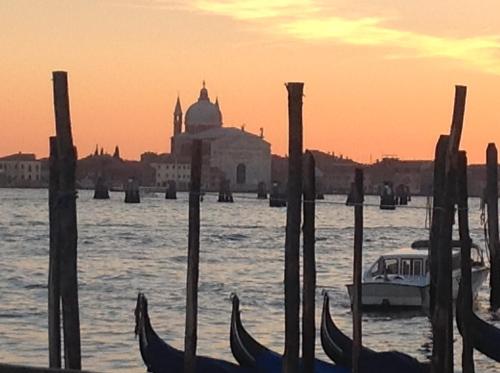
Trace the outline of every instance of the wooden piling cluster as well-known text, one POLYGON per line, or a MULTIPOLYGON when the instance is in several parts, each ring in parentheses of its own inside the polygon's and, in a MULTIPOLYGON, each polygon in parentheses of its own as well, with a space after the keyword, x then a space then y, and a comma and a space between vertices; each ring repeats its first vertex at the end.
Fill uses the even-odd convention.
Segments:
POLYGON ((269 206, 272 207, 286 207, 287 205, 287 198, 286 193, 283 192, 282 187, 279 182, 273 182, 270 193, 269 200, 269 206))
POLYGON ((50 162, 50 184, 49 199, 50 225, 49 294, 49 361, 50 367, 57 368, 61 366, 60 315, 60 302, 62 306, 62 315, 65 367, 71 369, 81 369, 81 354, 77 270, 77 227, 76 204, 75 172, 76 166, 76 150, 73 144, 71 129, 67 73, 60 71, 53 73, 53 85, 56 131, 56 137, 50 140, 51 155, 50 162))
POLYGON ((260 182, 258 183, 257 198, 260 199, 267 199, 267 192, 266 183, 264 182, 260 182))
POLYGON ((168 183, 167 189, 165 195, 165 199, 167 199, 172 200, 177 199, 177 189, 176 182, 173 180, 169 180, 168 183))
POLYGON ((96 181, 94 191, 94 199, 108 199, 110 198, 109 193, 109 189, 107 184, 103 176, 99 176, 96 181))
POLYGON ((125 197, 124 202, 127 203, 140 203, 140 198, 139 185, 136 179, 134 178, 130 178, 127 183, 125 187, 125 197))
POLYGON ((230 182, 229 180, 225 178, 221 178, 219 187, 218 202, 229 203, 233 203, 234 201, 232 193, 230 189, 230 182))

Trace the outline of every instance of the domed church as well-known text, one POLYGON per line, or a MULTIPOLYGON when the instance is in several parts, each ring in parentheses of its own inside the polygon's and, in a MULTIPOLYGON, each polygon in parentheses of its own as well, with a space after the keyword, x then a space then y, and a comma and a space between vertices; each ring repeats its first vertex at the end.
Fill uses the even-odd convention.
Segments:
POLYGON ((218 190, 219 183, 222 178, 228 180, 232 191, 250 192, 256 191, 259 183, 264 182, 269 189, 270 185, 271 173, 271 144, 264 140, 262 128, 259 136, 248 132, 244 128, 228 127, 223 126, 223 116, 217 99, 212 103, 209 97, 208 91, 204 81, 197 102, 193 103, 186 112, 183 125, 183 114, 179 97, 174 108, 173 135, 171 139, 171 154, 176 159, 189 159, 191 155, 191 144, 194 139, 202 140, 203 165, 202 170, 202 185, 205 190, 218 190))

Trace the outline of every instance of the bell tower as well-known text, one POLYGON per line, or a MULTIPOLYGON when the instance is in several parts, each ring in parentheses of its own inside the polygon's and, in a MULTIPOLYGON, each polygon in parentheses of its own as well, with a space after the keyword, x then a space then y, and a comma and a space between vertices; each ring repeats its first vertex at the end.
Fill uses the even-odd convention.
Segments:
POLYGON ((183 115, 182 111, 179 97, 177 97, 177 100, 174 112, 173 129, 173 136, 175 136, 181 133, 182 133, 182 127, 183 115))

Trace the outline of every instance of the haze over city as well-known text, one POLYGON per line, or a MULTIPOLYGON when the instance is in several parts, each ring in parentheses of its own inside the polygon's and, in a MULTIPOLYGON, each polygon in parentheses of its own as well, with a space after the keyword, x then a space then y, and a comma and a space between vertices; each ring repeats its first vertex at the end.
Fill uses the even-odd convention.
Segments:
POLYGON ((500 27, 498 21, 500 6, 497 1, 439 1, 402 2, 393 0, 356 2, 303 0, 279 1, 168 0, 75 0, 69 1, 3 0, 0 5, 2 67, 0 97, 0 116, 2 124, 1 153, 33 152, 42 157, 48 154, 48 138, 54 129, 51 71, 61 69, 69 72, 71 108, 74 136, 80 157, 91 153, 97 144, 110 151, 118 144, 123 157, 137 159, 143 151, 170 152, 172 113, 178 95, 185 107, 197 99, 202 80, 206 80, 212 98, 218 97, 226 125, 238 127, 245 125, 246 130, 258 134, 261 126, 274 154, 287 153, 287 122, 285 81, 305 81, 304 114, 305 146, 346 155, 360 162, 369 162, 390 153, 404 159, 432 159, 437 136, 449 130, 455 84, 468 85, 463 145, 471 162, 483 163, 486 143, 500 140, 500 98, 496 88, 500 86, 500 27))

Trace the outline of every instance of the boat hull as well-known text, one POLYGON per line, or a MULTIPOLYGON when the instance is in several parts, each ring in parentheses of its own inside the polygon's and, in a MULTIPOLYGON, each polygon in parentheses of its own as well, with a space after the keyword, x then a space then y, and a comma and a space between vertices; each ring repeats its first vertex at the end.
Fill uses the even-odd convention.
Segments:
MULTIPOLYGON (((364 282, 362 285, 362 305, 365 307, 404 307, 412 308, 417 307, 428 307, 429 303, 429 284, 412 284, 396 281, 374 281, 372 282, 364 282)), ((475 297, 479 289, 488 276, 488 268, 486 267, 472 269, 472 286, 473 296, 475 297)), ((453 299, 457 299, 460 277, 460 271, 453 273, 453 299)), ((353 285, 349 284, 347 287, 351 303, 353 303, 353 285)))

